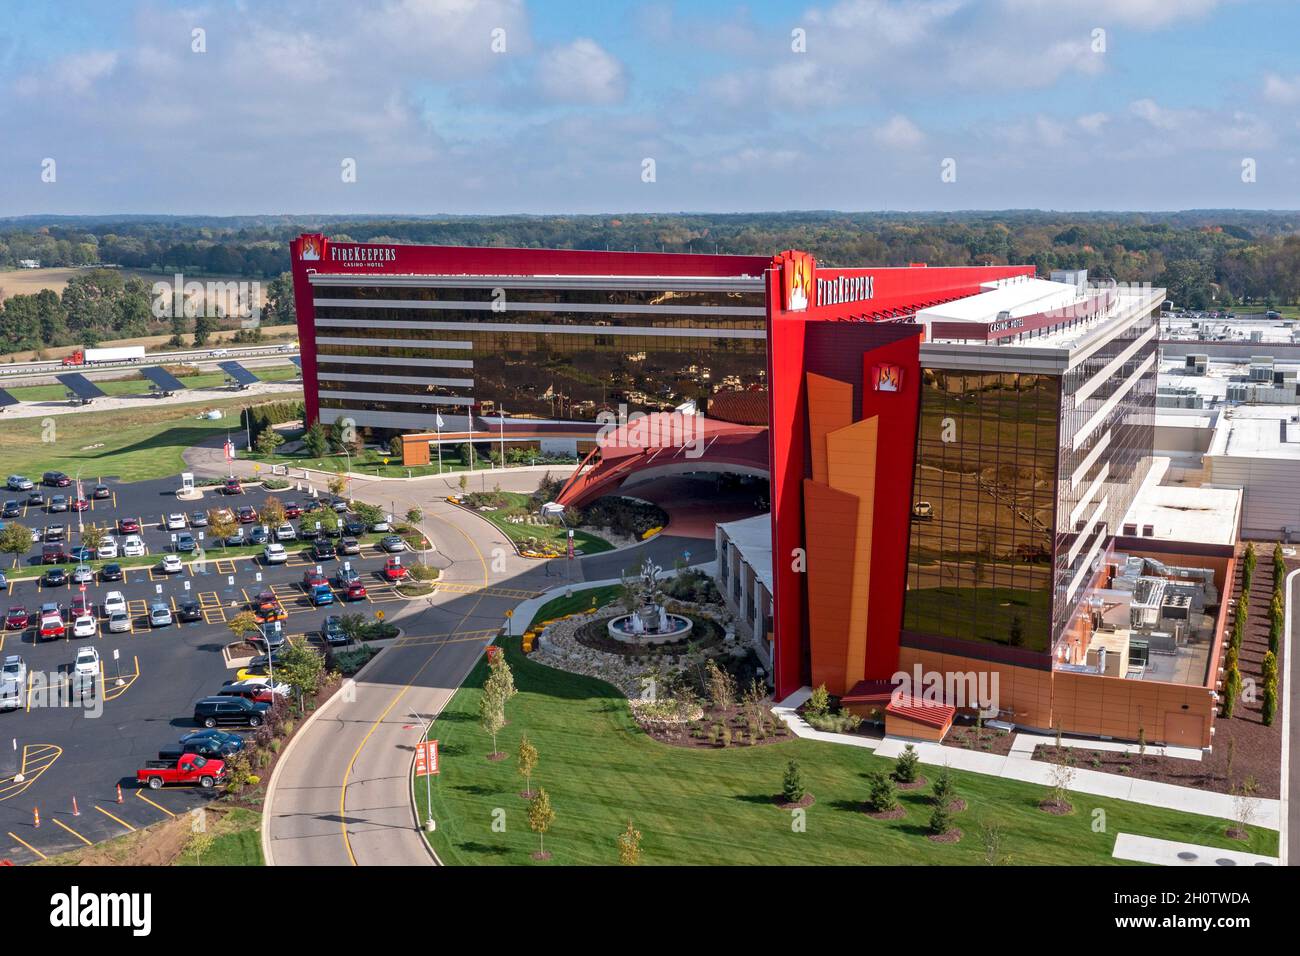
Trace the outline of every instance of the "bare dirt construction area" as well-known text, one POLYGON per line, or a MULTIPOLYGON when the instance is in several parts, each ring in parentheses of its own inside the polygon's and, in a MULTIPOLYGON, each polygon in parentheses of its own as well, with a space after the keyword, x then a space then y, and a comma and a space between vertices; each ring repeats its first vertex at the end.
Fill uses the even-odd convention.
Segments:
POLYGON ((0 272, 0 302, 11 296, 34 294, 44 289, 51 289, 60 294, 72 277, 85 270, 68 267, 61 268, 20 269, 0 272))
MULTIPOLYGON (((53 857, 36 865, 44 866, 175 866, 187 852, 187 846, 195 830, 195 816, 184 814, 115 839, 53 857)), ((205 830, 217 837, 230 830, 231 807, 214 802, 203 808, 205 830)))

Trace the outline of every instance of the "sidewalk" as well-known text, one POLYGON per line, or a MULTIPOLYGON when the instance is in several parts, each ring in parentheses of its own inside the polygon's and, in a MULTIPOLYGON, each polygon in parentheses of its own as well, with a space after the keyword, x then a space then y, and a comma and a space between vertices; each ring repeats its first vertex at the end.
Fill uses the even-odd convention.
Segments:
MULTIPOLYGON (((794 710, 812 694, 806 686, 773 708, 797 737, 871 749, 879 756, 893 759, 911 742, 923 763, 1042 785, 1050 787, 1051 764, 1030 759, 1032 748, 1006 756, 1002 756, 925 742, 889 737, 877 740, 854 735, 823 732, 813 729, 794 710)), ((1232 820, 1235 815, 1234 796, 1157 782, 1128 778, 1086 769, 1077 769, 1070 789, 1074 792, 1130 801, 1168 809, 1232 820)), ((1278 831, 1281 823, 1281 804, 1278 800, 1258 799, 1255 819, 1258 826, 1278 831)))
POLYGON ((1116 859, 1166 866, 1275 866, 1279 864, 1278 858, 1238 851, 1215 848, 1124 833, 1119 833, 1112 855, 1116 859))

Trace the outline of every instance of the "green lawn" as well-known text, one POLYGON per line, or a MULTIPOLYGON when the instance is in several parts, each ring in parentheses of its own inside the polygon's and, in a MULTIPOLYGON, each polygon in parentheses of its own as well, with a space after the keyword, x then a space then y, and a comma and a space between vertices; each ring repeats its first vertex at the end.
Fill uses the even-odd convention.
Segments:
MULTIPOLYGON (((482 659, 430 730, 441 743, 441 773, 434 781, 432 807, 438 830, 429 839, 441 859, 448 864, 530 864, 539 840, 529 829, 514 755, 525 732, 541 755, 532 783, 548 790, 557 818, 545 841, 555 864, 617 864, 616 839, 630 818, 641 833, 644 864, 981 864, 985 856, 978 830, 982 821, 998 823, 1006 862, 1021 864, 1106 864, 1119 832, 1276 854, 1277 833, 1256 829, 1247 845, 1223 837, 1224 821, 1115 800, 1075 795, 1076 813, 1056 818, 1037 809, 1046 788, 976 774, 953 773, 958 793, 970 806, 956 817, 966 836, 957 845, 936 845, 922 831, 929 814, 924 791, 902 795, 906 818, 879 822, 859 811, 867 792, 866 773, 892 764, 859 748, 802 740, 708 751, 677 748, 655 742, 638 729, 622 696, 604 682, 551 669, 523 657, 517 638, 502 639, 520 692, 508 705, 509 724, 498 736, 498 747, 511 756, 496 764, 485 759, 492 742, 477 724, 477 703, 487 666, 482 659), (806 832, 793 832, 791 815, 772 804, 788 759, 797 757, 815 804, 807 811, 806 832), (493 828, 497 807, 505 810, 505 832, 493 828), (1104 832, 1093 832, 1098 810, 1105 811, 1104 832)), ((426 819, 425 782, 421 778, 414 787, 419 817, 426 819)), ((539 619, 565 610, 551 602, 539 619)), ((574 607, 586 606, 575 593, 574 607)))
MULTIPOLYGON (((59 470, 88 479, 113 477, 127 482, 179 475, 184 469, 182 451, 206 439, 239 429, 238 408, 264 400, 245 397, 198 403, 176 404, 98 412, 88 411, 56 416, 7 420, 0 414, 0 440, 3 444, 5 473, 19 473, 37 476, 45 470, 59 470), (219 420, 199 419, 200 410, 221 407, 227 416, 219 420)), ((275 397, 281 401, 299 396, 287 395, 275 397)))
MULTIPOLYGON (((138 395, 148 395, 150 382, 138 373, 134 377, 108 380, 95 380, 94 384, 109 396, 138 395)), ((60 401, 66 398, 66 389, 57 383, 48 385, 22 386, 7 389, 15 398, 23 402, 60 401)), ((260 367, 251 370, 259 379, 270 382, 289 381, 299 377, 301 373, 292 365, 260 367)), ((221 386, 226 380, 225 373, 215 372, 180 377, 180 381, 190 388, 212 388, 221 386)))
MULTIPOLYGON (((470 469, 457 458, 445 454, 440 472, 436 459, 431 465, 406 466, 401 464, 400 457, 374 449, 368 449, 361 457, 354 456, 350 459, 340 453, 315 458, 305 454, 295 454, 266 456, 256 452, 249 456, 252 460, 295 468, 307 468, 330 472, 347 470, 350 463, 352 471, 380 477, 423 477, 441 474, 466 474, 468 478, 466 491, 482 491, 490 488, 486 481, 489 473, 498 470, 487 459, 475 459, 474 473, 477 477, 470 476, 470 469)), ((567 467, 562 462, 555 467, 567 467)))
MULTIPOLYGON (((514 542, 522 543, 531 537, 550 544, 563 551, 566 547, 567 529, 561 525, 544 524, 540 525, 520 524, 508 522, 500 511, 479 511, 474 511, 493 523, 514 542)), ((613 550, 613 545, 602 537, 587 531, 576 529, 574 535, 574 546, 584 554, 593 554, 613 550)), ((508 503, 505 508, 516 507, 531 508, 530 495, 516 492, 498 492, 508 503)), ((471 484, 470 491, 475 491, 471 484)))
POLYGON ((198 862, 190 853, 182 853, 173 865, 182 866, 264 866, 260 837, 261 814, 248 809, 236 807, 215 819, 212 825, 213 844, 198 862))

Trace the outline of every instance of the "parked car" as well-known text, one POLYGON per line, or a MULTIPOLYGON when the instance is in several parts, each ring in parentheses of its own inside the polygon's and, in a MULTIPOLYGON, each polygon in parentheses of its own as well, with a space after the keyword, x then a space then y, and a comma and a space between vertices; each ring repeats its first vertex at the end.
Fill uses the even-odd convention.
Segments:
POLYGON ((206 513, 202 511, 195 511, 190 514, 190 526, 193 528, 202 528, 207 527, 209 523, 209 519, 206 513))
POLYGON ((65 512, 68 511, 68 500, 66 496, 55 494, 49 499, 48 510, 51 513, 65 512))
POLYGON ((73 637, 94 637, 98 630, 95 618, 89 614, 82 614, 74 618, 73 625, 73 637))
POLYGON ((98 675, 100 671, 100 657, 96 648, 92 644, 78 649, 74 663, 73 670, 74 674, 83 675, 98 675))
POLYGON ((68 556, 69 560, 80 563, 90 561, 95 559, 95 554, 94 550, 86 546, 80 545, 71 548, 68 552, 68 556))
POLYGON ((90 599, 84 594, 79 594, 73 599, 70 610, 71 616, 75 617, 86 614, 93 614, 93 605, 90 599))
POLYGON ((391 553, 399 553, 406 550, 406 544, 400 536, 396 535, 388 535, 381 540, 380 544, 380 548, 385 551, 391 553))
POLYGON ((257 593, 250 603, 252 611, 259 623, 273 622, 286 620, 288 616, 280 601, 272 590, 267 589, 257 593))
POLYGON ((391 582, 396 582, 404 580, 407 575, 407 570, 400 562, 400 557, 393 555, 387 559, 382 574, 385 579, 391 582))
POLYGON ((122 545, 122 554, 126 557, 136 557, 146 555, 146 544, 139 535, 133 534, 125 538, 122 545))
POLYGON ((138 520, 134 518, 121 518, 118 522, 118 527, 119 533, 125 535, 130 534, 134 535, 140 532, 140 524, 138 520))
POLYGON ((128 613, 124 611, 116 611, 108 615, 108 629, 110 633, 119 633, 131 631, 131 619, 128 613))
POLYGON ((294 541, 297 537, 296 531, 292 525, 286 522, 278 526, 275 531, 275 537, 277 541, 282 542, 294 541))
POLYGON ((349 639, 342 628, 342 618, 338 615, 328 615, 324 620, 321 633, 325 641, 330 645, 347 644, 349 639))
POLYGON ((42 483, 50 487, 68 487, 71 483, 71 479, 64 473, 60 471, 48 471, 43 474, 42 483))
POLYGON ((50 640, 64 637, 66 633, 65 623, 61 613, 43 613, 39 617, 39 635, 41 640, 50 640))
POLYGON ((236 511, 237 520, 242 524, 249 524, 254 523, 257 519, 257 512, 252 506, 242 506, 236 511))
POLYGON ((93 498, 98 500, 107 499, 113 495, 108 485, 102 483, 98 483, 94 487, 92 494, 93 498))
POLYGON ((185 753, 173 760, 149 760, 137 772, 137 783, 155 790, 170 784, 197 785, 204 789, 212 789, 225 778, 225 766, 222 760, 209 758, 197 753, 185 753))
POLYGON ((172 624, 173 620, 171 611, 167 604, 160 602, 156 602, 150 605, 148 613, 150 628, 158 628, 168 626, 172 624))
POLYGON ((42 507, 45 503, 45 497, 43 492, 39 490, 32 490, 28 497, 28 507, 42 507))
POLYGON ((99 574, 101 582, 121 581, 124 575, 121 566, 116 563, 110 563, 103 565, 100 569, 99 574))
POLYGON ((241 682, 225 686, 218 692, 218 696, 235 697, 254 702, 272 704, 275 696, 269 686, 241 682))
POLYGON ((225 539, 225 544, 232 547, 245 545, 247 542, 242 527, 237 529, 225 539))
POLYGON ((4 502, 2 511, 0 509, 0 517, 7 518, 12 518, 19 517, 22 512, 22 506, 20 502, 11 499, 4 502))
POLYGON ((278 564, 285 563, 288 559, 288 553, 281 543, 270 543, 265 546, 263 553, 263 560, 264 564, 278 564))
POLYGON ((201 605, 198 601, 192 598, 187 598, 178 603, 177 616, 181 622, 193 622, 202 620, 203 616, 201 605))
POLYGON ((309 598, 313 606, 318 607, 333 603, 334 598, 332 590, 327 583, 313 587, 310 592, 309 598))
POLYGON ((9 587, 9 582, 3 571, 0 571, 0 592, 8 591, 9 587))
POLYGON ((237 697, 214 696, 203 698, 196 702, 194 709, 194 721, 201 726, 212 728, 221 725, 240 725, 256 727, 261 725, 269 705, 250 701, 237 697))
POLYGON ((0 710, 14 710, 22 708, 26 702, 27 684, 27 666, 20 655, 6 655, 0 668, 0 710))
POLYGON ((354 537, 344 537, 340 539, 338 547, 338 552, 343 555, 353 555, 360 554, 361 550, 360 542, 354 537))
POLYGON ((95 575, 93 568, 86 564, 78 564, 74 569, 72 573, 72 582, 75 584, 82 584, 93 583, 95 575))
POLYGON ((183 572, 183 564, 179 556, 175 554, 163 555, 160 566, 160 570, 165 574, 171 574, 183 572))
POLYGON ((111 591, 104 595, 104 614, 115 614, 119 611, 126 611, 126 596, 120 591, 111 591))
MULTIPOLYGON (((228 754, 240 752, 244 747, 244 739, 237 734, 215 729, 202 729, 187 733, 180 738, 179 743, 183 749, 201 741, 219 747, 222 754, 228 754)), ((185 752, 197 752, 188 750, 185 752)))
POLYGON ((11 605, 8 609, 5 618, 5 629, 22 629, 27 627, 30 622, 30 615, 24 606, 20 605, 11 605))
POLYGON ((309 569, 303 573, 302 582, 302 587, 305 592, 310 592, 311 589, 319 585, 327 584, 327 580, 323 574, 313 569, 309 569))
POLYGON ((67 556, 62 545, 55 543, 48 543, 43 545, 41 551, 42 559, 42 564, 51 565, 59 564, 67 560, 67 556))
POLYGON ((189 531, 178 533, 175 547, 177 554, 183 553, 188 554, 193 553, 197 547, 197 543, 195 538, 189 531))
POLYGON ((59 524, 52 524, 45 527, 43 534, 43 540, 50 542, 64 542, 66 537, 66 526, 59 524))
POLYGON ((259 648, 265 653, 276 653, 275 663, 279 662, 279 655, 287 641, 286 635, 282 627, 275 621, 268 621, 261 623, 258 633, 249 636, 246 641, 255 648, 259 648))
POLYGON ((75 497, 70 500, 69 507, 74 512, 83 512, 89 510, 90 506, 90 501, 82 497, 75 497))
POLYGON ((166 516, 166 530, 180 530, 186 528, 186 516, 182 513, 172 513, 166 516))
POLYGON ((252 529, 248 537, 250 545, 263 545, 271 540, 271 535, 264 526, 257 526, 252 529))
POLYGON ((224 494, 228 495, 243 494, 242 484, 238 478, 229 478, 223 484, 222 489, 224 494))
POLYGON ((381 519, 381 520, 370 525, 371 532, 382 533, 390 532, 391 528, 389 521, 386 519, 381 519))
POLYGON ((333 545, 327 541, 322 539, 318 539, 310 550, 310 554, 313 560, 319 561, 332 560, 337 556, 333 545))
POLYGON ((112 559, 118 557, 119 547, 115 539, 106 536, 100 543, 96 551, 96 557, 99 559, 112 559))
POLYGON ((7 479, 6 485, 10 490, 23 491, 29 491, 33 489, 33 482, 25 476, 19 475, 10 475, 7 479))
POLYGON ((296 501, 288 501, 283 504, 284 517, 287 519, 297 519, 303 514, 302 509, 296 501))
POLYGON ((68 580, 68 576, 66 571, 62 566, 54 565, 47 570, 42 577, 42 585, 47 588, 62 587, 66 585, 68 580))

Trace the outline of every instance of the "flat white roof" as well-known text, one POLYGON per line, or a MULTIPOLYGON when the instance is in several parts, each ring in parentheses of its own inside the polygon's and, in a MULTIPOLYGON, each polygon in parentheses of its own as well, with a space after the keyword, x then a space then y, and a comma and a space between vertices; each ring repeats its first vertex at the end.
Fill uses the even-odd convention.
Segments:
POLYGON ((766 513, 739 520, 717 525, 731 541, 739 552, 743 561, 751 567, 770 594, 775 592, 772 568, 771 514, 766 513))
POLYGON ((1012 318, 1026 316, 1070 305, 1080 297, 1076 285, 1029 277, 1018 277, 982 285, 987 291, 918 311, 915 318, 919 323, 939 322, 992 322, 1004 311, 1009 312, 1012 318))
POLYGON ((1259 406, 1237 406, 1232 409, 1232 416, 1221 416, 1213 439, 1206 454, 1221 456, 1300 460, 1300 423, 1292 420, 1300 416, 1300 409, 1296 406, 1263 405, 1259 406))
POLYGON ((1142 488, 1123 520, 1125 524, 1137 524, 1139 536, 1167 541, 1223 545, 1236 544, 1243 492, 1239 489, 1224 489, 1148 483, 1142 488), (1143 534, 1146 525, 1152 526, 1152 535, 1143 534))

